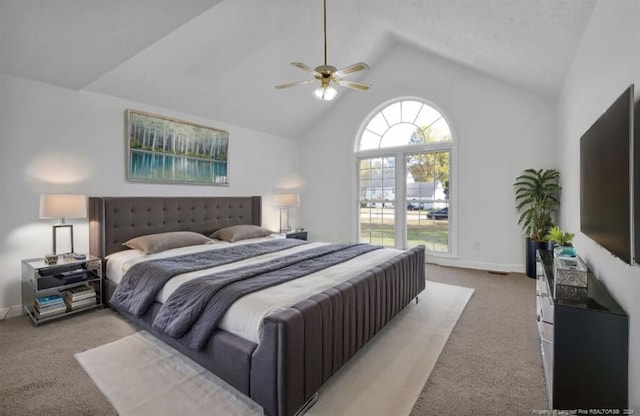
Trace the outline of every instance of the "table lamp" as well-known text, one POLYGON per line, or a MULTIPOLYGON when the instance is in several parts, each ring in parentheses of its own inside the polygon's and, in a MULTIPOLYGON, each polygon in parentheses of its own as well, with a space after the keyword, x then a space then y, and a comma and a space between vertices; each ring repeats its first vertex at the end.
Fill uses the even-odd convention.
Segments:
POLYGON ((274 194, 274 205, 280 208, 280 232, 287 232, 291 230, 289 223, 289 207, 298 207, 300 204, 299 194, 295 193, 284 193, 282 194, 274 194))
POLYGON ((73 224, 65 224, 65 218, 87 218, 87 200, 85 195, 59 194, 45 194, 40 196, 40 201, 39 218, 60 218, 62 223, 53 226, 53 252, 55 255, 59 254, 57 248, 59 247, 58 240, 58 234, 61 230, 68 229, 69 234, 70 250, 61 254, 74 253, 73 224))

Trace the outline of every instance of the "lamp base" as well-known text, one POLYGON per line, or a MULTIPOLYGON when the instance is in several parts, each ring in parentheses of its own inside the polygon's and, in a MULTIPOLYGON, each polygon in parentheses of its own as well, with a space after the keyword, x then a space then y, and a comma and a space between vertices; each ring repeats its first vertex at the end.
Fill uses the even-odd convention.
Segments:
POLYGON ((57 255, 60 254, 74 253, 73 231, 73 224, 63 224, 61 225, 53 225, 53 254, 57 255))
POLYGON ((291 228, 289 224, 289 211, 288 207, 281 207, 280 210, 280 233, 285 233, 291 231, 291 228), (284 214, 283 216, 283 212, 284 210, 284 214))

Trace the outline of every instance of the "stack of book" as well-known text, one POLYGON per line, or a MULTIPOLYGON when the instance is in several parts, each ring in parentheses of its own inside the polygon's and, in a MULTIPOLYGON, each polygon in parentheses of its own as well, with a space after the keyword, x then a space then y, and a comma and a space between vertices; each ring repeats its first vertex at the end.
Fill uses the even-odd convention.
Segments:
POLYGON ((63 314, 66 310, 67 306, 63 300, 62 296, 56 294, 47 296, 37 297, 34 303, 35 314, 37 318, 45 318, 56 315, 63 314))
POLYGON ((75 310, 87 307, 93 305, 97 303, 95 290, 91 286, 87 285, 82 285, 70 289, 65 292, 64 301, 67 307, 71 310, 75 310))

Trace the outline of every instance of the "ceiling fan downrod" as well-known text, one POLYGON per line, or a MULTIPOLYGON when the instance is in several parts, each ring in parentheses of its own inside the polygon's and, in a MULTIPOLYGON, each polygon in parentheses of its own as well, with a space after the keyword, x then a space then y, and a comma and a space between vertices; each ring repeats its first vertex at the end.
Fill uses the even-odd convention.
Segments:
POLYGON ((314 96, 319 99, 326 101, 330 101, 336 97, 337 91, 331 84, 335 84, 339 86, 365 91, 369 89, 370 85, 358 82, 345 80, 342 77, 346 76, 359 71, 364 70, 369 68, 366 63, 360 62, 343 68, 338 70, 333 65, 328 65, 327 54, 327 11, 326 0, 323 0, 323 46, 324 60, 323 65, 312 68, 305 64, 300 62, 291 62, 292 65, 312 74, 315 79, 295 82, 285 84, 277 85, 275 89, 281 89, 308 84, 320 81, 320 86, 314 90, 314 96))

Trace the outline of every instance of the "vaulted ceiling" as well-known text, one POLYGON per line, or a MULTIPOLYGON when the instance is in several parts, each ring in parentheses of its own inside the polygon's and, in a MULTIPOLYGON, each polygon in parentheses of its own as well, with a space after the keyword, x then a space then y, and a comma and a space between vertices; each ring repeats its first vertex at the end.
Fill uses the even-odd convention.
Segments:
MULTIPOLYGON (((311 97, 312 85, 277 91, 275 85, 309 78, 308 74, 289 65, 293 61, 301 61, 313 67, 322 64, 322 0, 0 0, 0 72, 77 90, 92 91, 294 138, 329 110, 332 104, 316 101, 311 97)), ((419 50, 439 55, 504 81, 552 98, 558 95, 589 18, 595 0, 327 0, 328 62, 338 68, 360 61, 368 62, 372 69, 350 78, 376 85, 376 64, 397 41, 411 44, 419 50)), ((363 92, 341 89, 338 99, 347 94, 359 94, 363 92)))

